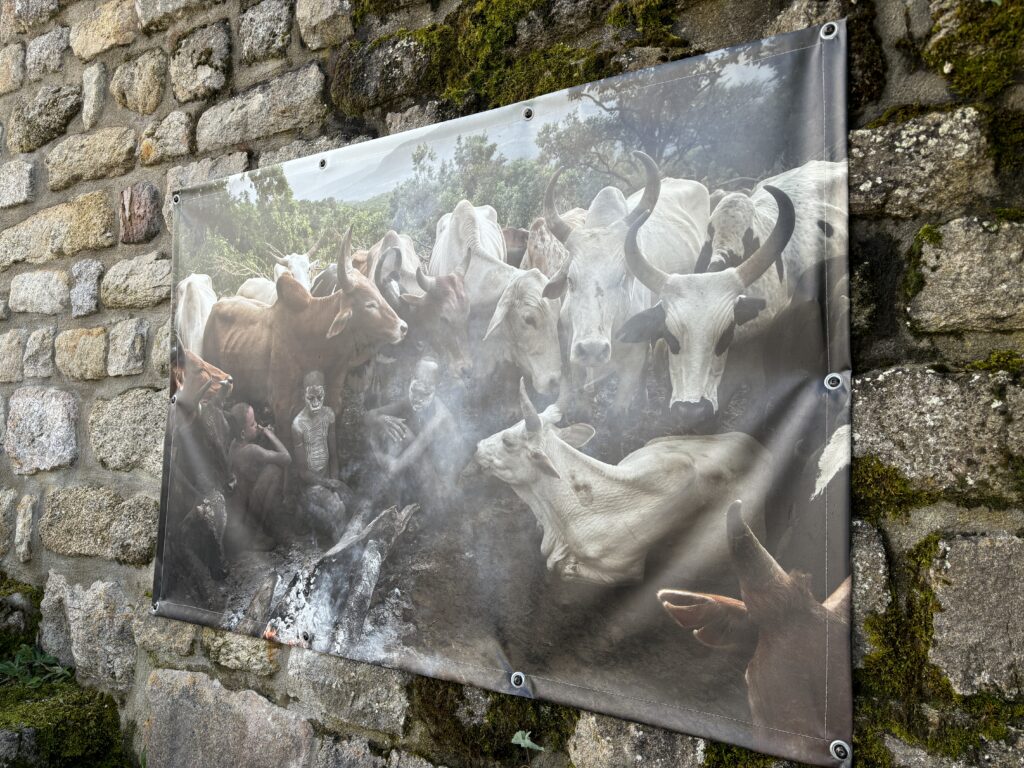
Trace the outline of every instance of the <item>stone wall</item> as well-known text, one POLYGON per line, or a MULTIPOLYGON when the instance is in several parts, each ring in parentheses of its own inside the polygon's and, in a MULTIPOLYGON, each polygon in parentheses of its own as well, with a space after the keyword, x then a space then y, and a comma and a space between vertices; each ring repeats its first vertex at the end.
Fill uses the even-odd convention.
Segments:
POLYGON ((5 573, 45 589, 39 639, 88 686, 109 693, 117 703, 127 749, 147 766, 516 766, 524 762, 508 737, 521 728, 547 747, 532 767, 771 765, 760 756, 643 726, 456 686, 152 617, 148 614, 167 390, 171 240, 166 219, 168 190, 515 100, 599 77, 848 15, 851 35, 850 151, 855 352, 855 525, 858 763, 885 766, 1020 766, 1024 757, 1024 597, 1024 429, 1024 310, 1024 85, 1024 11, 1020 0, 496 0, 225 0, 0 0, 0 554, 5 573))

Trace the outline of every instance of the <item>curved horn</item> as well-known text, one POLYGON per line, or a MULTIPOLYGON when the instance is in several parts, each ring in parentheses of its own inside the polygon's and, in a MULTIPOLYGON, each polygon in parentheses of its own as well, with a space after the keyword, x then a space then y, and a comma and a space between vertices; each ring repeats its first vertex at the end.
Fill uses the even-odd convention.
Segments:
POLYGON ((737 267, 737 273, 744 286, 748 286, 761 277, 771 264, 779 260, 793 232, 795 224, 795 211, 791 200, 784 192, 767 184, 763 189, 774 197, 780 210, 776 223, 767 241, 745 261, 737 267))
POLYGON ((264 241, 266 246, 277 263, 283 266, 288 266, 284 259, 284 255, 282 252, 269 242, 264 241))
POLYGON ((539 416, 527 393, 524 376, 520 381, 520 388, 519 386, 521 407, 524 417, 526 430, 530 433, 535 434, 540 431, 542 424, 539 416))
POLYGON ((350 270, 351 264, 351 249, 352 227, 350 224, 341 242, 341 247, 337 262, 337 287, 344 292, 348 292, 352 290, 353 286, 351 280, 350 270))
POLYGON ((546 189, 543 204, 543 213, 547 226, 552 233, 560 242, 564 243, 573 229, 559 214, 554 203, 554 191, 558 180, 565 168, 560 166, 554 173, 549 182, 546 189))
POLYGON ((306 253, 306 257, 311 260, 319 250, 324 241, 327 231, 328 230, 323 230, 320 235, 314 243, 314 244, 306 253))
POLYGON ((402 254, 400 248, 393 248, 383 249, 377 260, 374 271, 373 280, 374 284, 381 287, 381 278, 388 255, 393 251, 397 253, 397 263, 396 267, 400 270, 402 265, 402 254))
POLYGON ((629 269, 639 281, 656 295, 660 294, 669 276, 668 274, 651 264, 641 252, 637 242, 637 232, 650 216, 650 211, 643 211, 639 217, 631 224, 626 236, 624 252, 626 263, 629 269))
POLYGON ((731 504, 727 513, 727 527, 728 541, 732 564, 738 578, 745 598, 751 593, 766 589, 776 582, 786 580, 788 576, 771 555, 763 546, 742 518, 742 503, 738 499, 731 504))
POLYGON ((431 293, 436 288, 437 282, 436 277, 430 276, 424 273, 421 267, 417 267, 416 272, 416 281, 420 288, 426 293, 431 293))
POLYGON ((463 278, 466 276, 473 257, 474 249, 468 246, 466 254, 460 264, 456 268, 453 274, 463 278))
POLYGON ((642 151, 636 150, 631 155, 640 161, 644 167, 646 178, 644 193, 637 205, 624 218, 624 222, 629 225, 636 221, 645 211, 649 212, 653 210, 659 198, 661 186, 659 168, 652 158, 642 151))

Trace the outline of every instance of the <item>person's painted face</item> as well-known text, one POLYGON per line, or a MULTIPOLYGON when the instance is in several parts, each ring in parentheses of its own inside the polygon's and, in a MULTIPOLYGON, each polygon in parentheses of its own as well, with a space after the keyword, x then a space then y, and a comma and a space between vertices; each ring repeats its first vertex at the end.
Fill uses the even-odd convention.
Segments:
POLYGON ((246 413, 246 421, 242 433, 243 438, 247 441, 251 441, 255 439, 258 433, 258 427, 254 415, 253 409, 249 407, 246 413))
POLYGON ((432 403, 435 393, 435 387, 432 383, 426 382, 415 377, 410 383, 408 393, 410 405, 414 411, 419 411, 427 407, 432 403))
POLYGON ((320 410, 323 405, 325 397, 324 387, 318 385, 314 385, 305 387, 305 402, 311 411, 316 412, 320 410))

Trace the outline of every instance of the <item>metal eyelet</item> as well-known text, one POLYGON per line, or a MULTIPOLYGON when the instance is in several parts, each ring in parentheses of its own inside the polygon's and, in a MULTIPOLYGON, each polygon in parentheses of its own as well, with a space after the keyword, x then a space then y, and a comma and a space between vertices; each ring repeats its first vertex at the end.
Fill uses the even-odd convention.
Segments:
POLYGON ((840 389, 843 383, 842 377, 836 373, 829 373, 824 379, 824 385, 827 390, 832 391, 840 389))
POLYGON ((534 111, 532 107, 527 107, 523 109, 522 115, 524 120, 531 120, 534 116, 534 111))
POLYGON ((835 740, 830 745, 829 750, 833 758, 840 761, 846 761, 851 757, 852 751, 850 745, 843 741, 839 740, 835 740))
POLYGON ((526 676, 521 672, 512 672, 510 676, 510 683, 513 688, 519 689, 524 687, 526 683, 526 676))
POLYGON ((322 169, 326 168, 327 164, 327 159, 322 157, 319 161, 319 167, 322 169))
POLYGON ((821 40, 830 40, 836 37, 838 33, 838 25, 833 22, 829 22, 822 27, 820 33, 821 40))

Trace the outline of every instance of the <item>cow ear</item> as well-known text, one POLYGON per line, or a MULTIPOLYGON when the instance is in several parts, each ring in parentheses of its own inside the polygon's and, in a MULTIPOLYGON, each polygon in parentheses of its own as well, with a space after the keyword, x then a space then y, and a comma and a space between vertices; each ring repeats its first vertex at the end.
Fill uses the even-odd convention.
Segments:
POLYGON ((736 323, 742 325, 754 319, 766 306, 766 300, 762 298, 750 297, 743 295, 739 295, 734 304, 734 318, 736 323))
POLYGON ((580 448, 590 441, 596 433, 595 428, 589 424, 583 423, 577 423, 558 430, 558 436, 567 444, 575 448, 580 448))
POLYGON ((278 301, 285 306, 296 311, 304 310, 312 300, 308 290, 292 276, 290 272, 281 275, 276 284, 278 301))
POLYGON ((666 319, 666 313, 663 304, 659 301, 655 306, 636 314, 628 319, 619 330, 616 335, 616 340, 630 343, 649 343, 656 340, 667 332, 666 319))
POLYGON ((534 449, 529 451, 529 456, 531 461, 535 467, 545 474, 558 479, 561 478, 560 474, 551 462, 548 456, 541 450, 534 449))
POLYGON ((700 274, 706 272, 709 268, 712 255, 712 242, 709 234, 700 252, 698 259, 694 268, 694 274, 700 274))
POLYGON ((513 303, 515 294, 515 285, 516 281, 512 279, 502 292, 483 339, 487 340, 496 329, 501 325, 513 303))
POLYGON ((419 295, 408 293, 402 293, 399 298, 408 305, 412 307, 419 307, 425 300, 425 295, 419 295))
POLYGON ((748 650, 757 644, 757 630, 749 618, 745 604, 741 601, 720 595, 672 590, 660 590, 658 597, 667 613, 684 629, 692 630, 696 640, 709 647, 727 650, 748 650))
POLYGON ((330 339, 336 336, 342 332, 352 315, 352 308, 345 308, 337 314, 326 334, 326 338, 330 339))
POLYGON ((567 275, 556 275, 545 287, 542 294, 544 298, 553 299, 559 299, 564 295, 567 285, 567 275))

